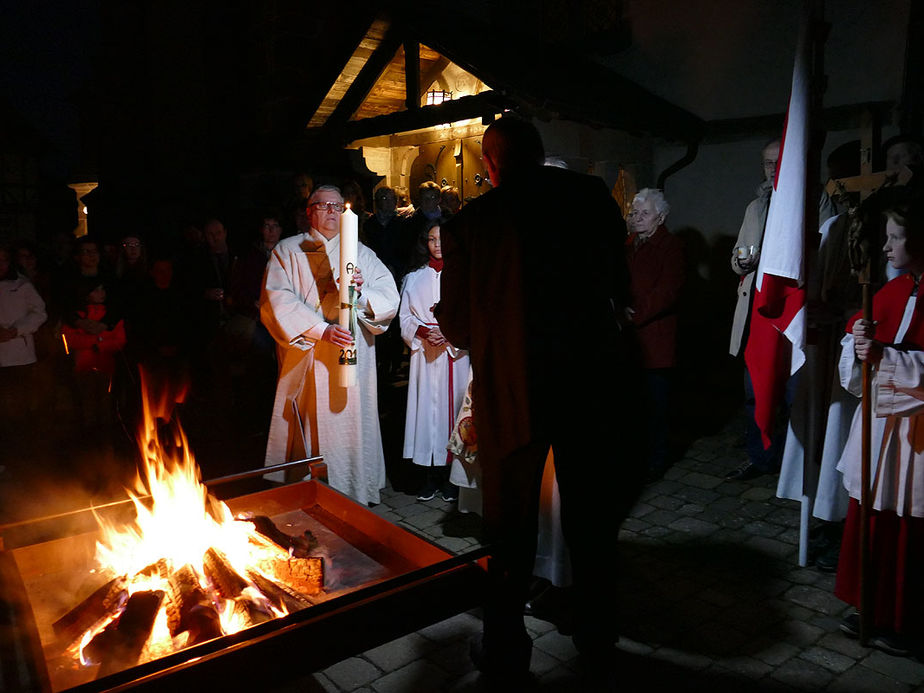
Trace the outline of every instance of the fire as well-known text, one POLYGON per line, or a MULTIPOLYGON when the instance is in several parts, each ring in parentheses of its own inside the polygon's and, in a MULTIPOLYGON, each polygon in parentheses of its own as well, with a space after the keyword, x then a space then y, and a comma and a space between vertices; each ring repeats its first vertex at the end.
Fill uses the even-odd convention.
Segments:
POLYGON ((321 559, 306 558, 304 539, 301 558, 292 558, 296 539, 278 532, 267 517, 245 522, 234 518, 228 506, 209 495, 180 424, 171 418, 174 399, 164 392, 158 400, 151 396, 142 373, 143 422, 139 438, 142 461, 133 489, 126 489, 137 513, 134 522, 122 526, 97 515, 101 534, 96 546, 97 573, 109 582, 96 594, 103 615, 71 644, 71 651, 84 664, 97 662, 119 646, 120 667, 159 657, 181 648, 286 614, 293 603, 299 604, 299 589, 287 578, 311 572, 306 566, 316 567, 313 577, 319 580, 321 559), (128 648, 123 639, 140 640, 139 627, 144 639, 128 648), (131 636, 118 635, 124 621, 131 621, 124 629, 131 636))

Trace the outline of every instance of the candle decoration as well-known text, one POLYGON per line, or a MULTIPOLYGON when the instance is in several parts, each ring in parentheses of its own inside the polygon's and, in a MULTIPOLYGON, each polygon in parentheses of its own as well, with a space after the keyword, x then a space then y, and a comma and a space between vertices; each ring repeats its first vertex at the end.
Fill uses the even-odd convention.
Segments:
POLYGON ((340 387, 353 387, 357 382, 357 349, 358 329, 356 309, 357 292, 352 280, 358 254, 358 217, 347 204, 341 216, 340 231, 340 259, 339 292, 340 301, 339 326, 350 331, 353 337, 353 346, 341 349, 339 360, 339 374, 338 379, 340 387))

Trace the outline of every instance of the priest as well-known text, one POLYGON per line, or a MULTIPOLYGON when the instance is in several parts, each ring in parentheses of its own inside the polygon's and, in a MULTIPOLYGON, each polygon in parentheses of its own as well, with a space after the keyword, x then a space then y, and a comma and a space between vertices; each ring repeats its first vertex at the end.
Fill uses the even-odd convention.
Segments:
MULTIPOLYGON (((355 335, 339 326, 339 284, 340 222, 345 203, 338 187, 323 185, 315 189, 308 201, 309 230, 278 242, 269 259, 260 302, 261 320, 278 344, 279 374, 269 433, 265 463, 271 465, 315 455, 324 456, 331 486, 364 504, 377 504, 386 481, 384 458, 378 414, 374 338, 386 330, 400 303, 393 276, 372 250, 360 243, 352 280, 357 288, 358 331, 355 335), (341 387, 338 378, 338 361, 342 350, 356 349, 358 364, 358 383, 352 387, 341 387)), ((284 476, 277 472, 269 477, 280 482, 284 476)))

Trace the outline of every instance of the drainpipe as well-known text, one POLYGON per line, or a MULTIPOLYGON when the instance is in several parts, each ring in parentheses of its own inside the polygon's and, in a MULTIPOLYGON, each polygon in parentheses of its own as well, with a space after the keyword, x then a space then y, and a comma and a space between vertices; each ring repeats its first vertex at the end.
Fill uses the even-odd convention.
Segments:
POLYGON ((665 183, 666 179, 687 166, 694 161, 698 153, 699 140, 689 140, 687 143, 687 150, 685 155, 664 170, 658 177, 656 187, 664 192, 665 183))

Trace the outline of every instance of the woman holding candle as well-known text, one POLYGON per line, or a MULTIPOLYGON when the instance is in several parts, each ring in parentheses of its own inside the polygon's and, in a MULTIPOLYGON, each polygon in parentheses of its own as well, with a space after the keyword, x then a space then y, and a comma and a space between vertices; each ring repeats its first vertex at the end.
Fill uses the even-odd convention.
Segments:
MULTIPOLYGON (((869 622, 873 630, 872 645, 895 656, 912 654, 924 635, 924 594, 920 587, 924 579, 924 405, 924 306, 918 304, 920 279, 924 273, 924 205, 919 195, 895 204, 886 213, 886 241, 883 249, 891 266, 907 272, 887 283, 873 298, 872 321, 857 315, 848 323, 840 365, 842 385, 855 394, 861 396, 861 362, 870 362, 874 371, 871 393, 873 400, 871 479, 869 518, 870 569, 863 579, 871 581, 869 622)), ((850 496, 834 595, 857 607, 860 603, 860 531, 862 409, 858 407, 838 469, 844 473, 844 484, 850 496)), ((859 615, 853 613, 842 622, 842 631, 855 638, 859 633, 859 615)))
POLYGON ((442 261, 439 219, 430 222, 418 240, 418 250, 422 261, 417 268, 406 276, 402 285, 399 314, 401 333, 410 350, 409 382, 403 456, 426 469, 425 479, 418 496, 418 500, 429 501, 439 492, 444 501, 453 502, 458 499, 458 488, 448 480, 452 455, 447 450, 447 444, 468 383, 469 361, 467 352, 453 347, 443 336, 433 314, 433 307, 439 302, 442 261))

